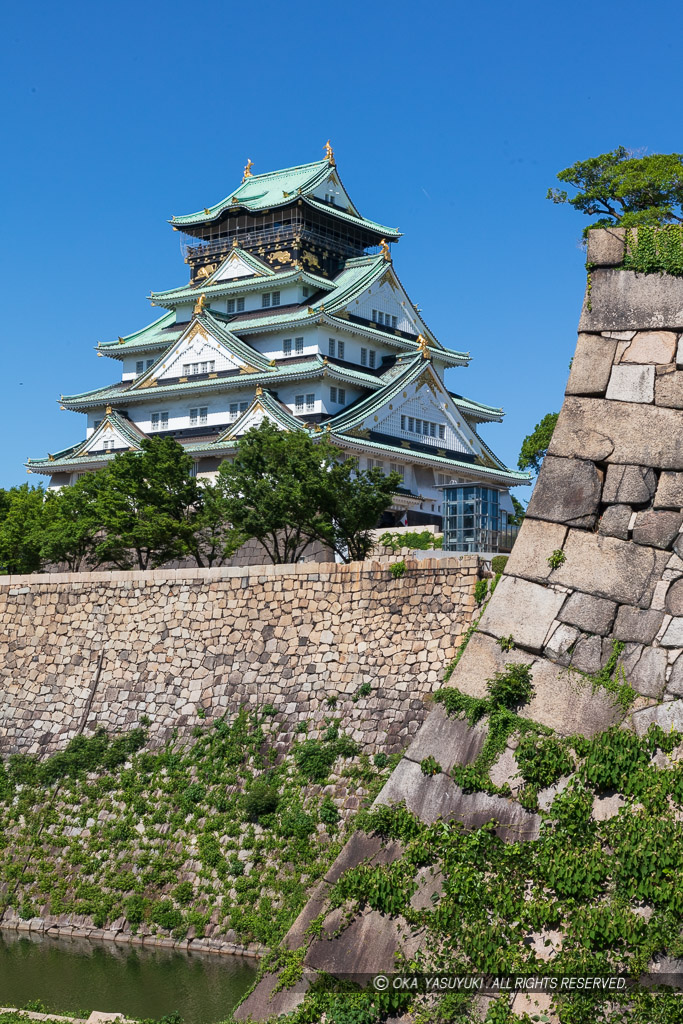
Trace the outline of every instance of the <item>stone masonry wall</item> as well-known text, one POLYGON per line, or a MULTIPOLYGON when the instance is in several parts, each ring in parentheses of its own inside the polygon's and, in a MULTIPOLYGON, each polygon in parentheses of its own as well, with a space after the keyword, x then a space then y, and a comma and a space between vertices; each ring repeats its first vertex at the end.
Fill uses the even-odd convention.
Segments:
POLYGON ((39 575, 0 578, 0 755, 16 752, 47 754, 64 746, 85 722, 86 732, 98 723, 113 731, 134 727, 145 714, 151 719, 150 742, 161 743, 175 728, 182 738, 198 723, 198 710, 210 718, 236 711, 242 703, 275 706, 284 743, 303 719, 323 726, 330 696, 339 698, 333 714, 367 751, 400 749, 411 738, 426 715, 425 700, 439 685, 474 610, 474 586, 480 571, 477 556, 408 562, 406 575, 394 580, 387 565, 376 562, 234 568, 39 575), (361 685, 371 686, 371 695, 352 700, 361 685))

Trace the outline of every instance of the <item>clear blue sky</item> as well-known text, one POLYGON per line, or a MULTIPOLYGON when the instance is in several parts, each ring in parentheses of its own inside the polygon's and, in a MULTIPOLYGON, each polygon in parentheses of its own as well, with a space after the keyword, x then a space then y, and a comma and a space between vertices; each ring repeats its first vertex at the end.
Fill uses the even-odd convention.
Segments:
POLYGON ((282 2, 195 4, 175 1, 97 4, 15 4, 4 8, 2 51, 2 279, 4 286, 1 487, 40 478, 26 475, 22 462, 83 439, 85 417, 60 410, 56 398, 117 380, 121 364, 96 356, 92 346, 138 328, 155 318, 145 295, 186 281, 186 268, 167 218, 216 203, 238 183, 248 156, 258 172, 318 159, 330 136, 344 182, 363 215, 400 227, 405 234, 393 252, 398 273, 442 343, 473 353, 471 367, 449 371, 448 385, 470 397, 506 408, 505 422, 484 428, 485 439, 513 466, 523 438, 545 412, 558 409, 574 344, 584 284, 580 215, 544 200, 557 171, 575 161, 621 145, 663 152, 683 150, 681 118, 680 4, 666 0, 649 8, 632 0, 599 2, 587 8, 547 3, 375 2, 332 4, 282 2))

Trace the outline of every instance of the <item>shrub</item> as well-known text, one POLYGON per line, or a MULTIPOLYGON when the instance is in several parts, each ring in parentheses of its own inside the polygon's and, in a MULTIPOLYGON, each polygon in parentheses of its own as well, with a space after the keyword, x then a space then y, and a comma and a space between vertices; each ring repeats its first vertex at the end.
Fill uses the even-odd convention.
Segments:
POLYGON ((308 739, 299 744, 295 749, 294 758, 298 769, 303 776, 310 781, 320 783, 326 779, 337 756, 335 746, 323 744, 316 740, 308 739))
POLYGON ((566 555, 564 551, 560 549, 555 549, 549 557, 546 560, 551 569, 556 569, 563 565, 566 560, 566 555))
POLYGON ((163 899, 154 903, 151 910, 151 921, 167 931, 171 931, 175 928, 179 927, 183 920, 181 912, 175 907, 170 899, 163 899))
POLYGON ((207 867, 216 868, 223 862, 223 855, 218 841, 215 836, 204 832, 199 838, 198 844, 199 856, 201 861, 207 867))
POLYGON ((494 575, 498 575, 504 572, 509 556, 505 555, 495 555, 491 561, 491 568, 494 575))
POLYGON ((486 598, 488 591, 489 582, 488 579, 480 579, 475 582, 474 594, 475 600, 478 605, 482 604, 486 598))
POLYGON ((244 808, 248 819, 253 822, 257 822, 263 817, 276 811, 279 803, 279 796, 277 790, 266 781, 258 780, 253 784, 244 796, 244 808))
POLYGON ((372 692, 372 688, 369 682, 363 682, 358 688, 354 694, 353 693, 352 699, 355 703, 358 699, 370 696, 372 692))
POLYGON ((124 901, 124 912, 127 920, 132 926, 136 926, 142 923, 144 917, 146 905, 146 901, 142 895, 137 894, 133 894, 124 901))
POLYGON ((537 738, 527 734, 520 742, 515 752, 515 757, 525 781, 539 787, 546 787, 555 783, 561 776, 570 774, 574 767, 573 760, 564 746, 554 737, 537 738))
POLYGON ((338 823, 340 815, 338 809, 329 795, 323 799, 319 813, 319 817, 321 822, 328 826, 334 826, 338 823))
POLYGON ((194 891, 192 883, 189 881, 185 881, 176 886, 172 893, 173 897, 177 903, 183 906, 189 904, 192 900, 194 896, 194 891))
POLYGON ((387 754, 383 752, 380 752, 374 755, 373 760, 374 765, 380 770, 386 767, 389 759, 387 754))
POLYGON ((400 578, 405 575, 406 571, 406 564, 404 560, 400 560, 390 565, 390 572, 393 578, 396 579, 400 578))
POLYGON ((432 756, 430 755, 421 761, 420 766, 423 775, 428 776, 433 776, 441 773, 442 769, 440 763, 432 756))
POLYGON ((530 666, 522 664, 507 664, 505 673, 499 672, 491 679, 486 682, 492 705, 512 709, 529 701, 533 692, 532 676, 530 666))

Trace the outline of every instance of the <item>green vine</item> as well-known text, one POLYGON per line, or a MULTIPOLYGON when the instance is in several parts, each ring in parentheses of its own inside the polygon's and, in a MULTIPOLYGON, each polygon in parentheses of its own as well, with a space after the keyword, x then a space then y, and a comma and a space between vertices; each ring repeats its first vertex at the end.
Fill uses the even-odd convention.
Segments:
POLYGON ((625 228, 625 251, 622 268, 645 274, 656 273, 666 273, 676 276, 683 276, 683 226, 671 224, 659 227, 643 225, 635 229, 625 228))

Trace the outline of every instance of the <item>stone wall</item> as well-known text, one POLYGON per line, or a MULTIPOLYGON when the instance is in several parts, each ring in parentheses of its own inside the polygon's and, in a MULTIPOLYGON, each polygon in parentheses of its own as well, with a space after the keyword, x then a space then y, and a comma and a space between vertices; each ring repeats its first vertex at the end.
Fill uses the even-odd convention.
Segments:
POLYGON ((401 749, 415 732, 426 714, 425 699, 437 688, 471 618, 479 562, 475 556, 407 562, 406 575, 394 580, 387 565, 378 562, 206 569, 0 577, 0 670, 3 699, 0 708, 0 753, 49 753, 61 747, 80 729, 100 724, 113 731, 134 727, 144 714, 151 719, 150 742, 162 743, 174 729, 186 736, 198 722, 198 713, 210 719, 238 709, 241 704, 275 706, 284 744, 302 719, 322 726, 336 696, 335 717, 367 751, 401 749), (358 698, 357 690, 369 683, 371 694, 358 698))
MULTIPOLYGON (((475 698, 487 697, 487 682, 513 662, 529 665, 533 682, 533 698, 517 712, 563 736, 580 733, 590 737, 616 723, 643 736, 651 724, 683 730, 683 278, 619 270, 624 254, 624 231, 594 231, 589 239, 588 262, 592 268, 565 400, 522 527, 503 576, 448 684, 475 698), (637 694, 627 710, 608 689, 585 677, 599 672, 615 650, 615 643, 623 644, 618 665, 637 694)), ((452 767, 471 764, 483 747, 487 727, 481 723, 472 728, 438 708, 429 715, 375 802, 387 805, 403 804, 427 825, 442 817, 474 829, 495 818, 500 839, 538 838, 541 814, 528 812, 513 797, 465 792, 450 775, 452 767), (432 778, 420 770, 421 761, 431 755, 443 770, 432 778)), ((284 940, 291 949, 309 944, 303 962, 310 978, 318 969, 333 974, 393 971, 394 954, 403 947, 398 923, 388 915, 363 913, 337 937, 335 911, 324 917, 322 938, 309 939, 305 925, 327 909, 327 893, 342 873, 364 861, 379 865, 401 856, 394 843, 383 849, 379 837, 357 834, 348 841, 316 895, 284 940)), ((279 1011, 282 998, 273 975, 265 977, 235 1015, 260 1020, 279 1011)), ((491 768, 491 780, 515 793, 517 765, 509 745, 491 768)), ((555 789, 539 795, 539 811, 549 808, 555 789)), ((287 993, 293 1006, 304 997, 302 989, 287 993)))

